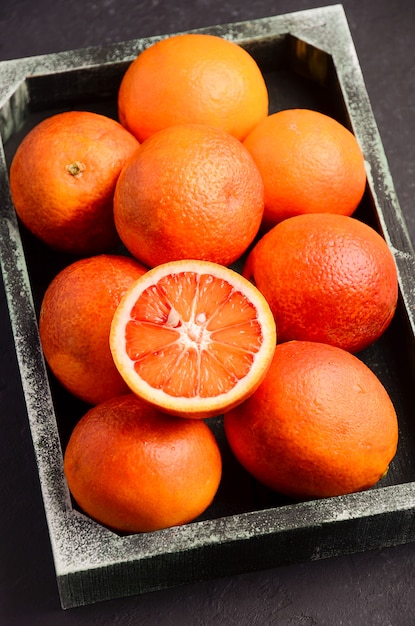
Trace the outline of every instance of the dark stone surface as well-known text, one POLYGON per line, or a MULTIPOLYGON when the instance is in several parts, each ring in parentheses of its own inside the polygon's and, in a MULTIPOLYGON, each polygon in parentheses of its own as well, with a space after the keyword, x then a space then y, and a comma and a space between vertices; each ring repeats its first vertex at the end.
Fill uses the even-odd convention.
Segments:
MULTIPOLYGON (((0 623, 9 626, 72 624, 93 626, 146 624, 164 626, 218 624, 312 626, 351 625, 412 626, 415 622, 414 594, 415 588, 415 544, 250 573, 102 603, 63 612, 60 608, 48 535, 13 345, 4 292, 0 291, 0 623)), ((103 44, 229 22, 251 19, 331 4, 301 0, 281 0, 249 2, 201 0, 191 3, 179 0, 174 3, 164 1, 108 0, 97 2, 69 3, 62 0, 2 0, 0 7, 0 60, 103 44)), ((346 0, 343 2, 401 206, 413 241, 415 237, 415 213, 413 207, 415 184, 415 68, 413 50, 415 30, 415 5, 412 0, 399 0, 393 3, 383 0, 346 0)))

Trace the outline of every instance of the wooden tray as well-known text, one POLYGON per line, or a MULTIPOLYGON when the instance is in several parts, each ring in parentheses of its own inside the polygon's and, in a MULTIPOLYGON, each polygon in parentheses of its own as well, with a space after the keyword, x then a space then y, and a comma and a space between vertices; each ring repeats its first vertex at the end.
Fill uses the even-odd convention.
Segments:
POLYGON ((212 422, 224 456, 224 478, 215 502, 201 518, 188 525, 145 534, 121 536, 85 517, 72 503, 63 473, 62 452, 72 428, 87 407, 67 395, 49 374, 43 359, 37 326, 40 301, 50 279, 72 259, 49 251, 17 222, 9 191, 7 171, 14 153, 23 136, 41 119, 64 109, 88 109, 116 117, 116 94, 122 76, 133 57, 158 38, 141 39, 120 44, 0 62, 0 129, 2 140, 0 155, 0 259, 40 482, 63 609, 101 600, 145 592, 209 578, 413 541, 415 537, 415 456, 413 408, 415 404, 413 374, 415 290, 414 254, 396 196, 342 6, 335 6, 198 30, 230 38, 249 50, 265 74, 271 98, 271 112, 290 107, 312 107, 336 118, 354 131, 365 153, 369 185, 357 216, 380 230, 394 254, 398 270, 400 289, 399 309, 390 328, 377 343, 360 355, 387 387, 396 407, 400 425, 399 449, 388 474, 376 487, 368 491, 340 497, 304 502, 289 501, 260 486, 237 464, 227 447, 220 418, 212 422))

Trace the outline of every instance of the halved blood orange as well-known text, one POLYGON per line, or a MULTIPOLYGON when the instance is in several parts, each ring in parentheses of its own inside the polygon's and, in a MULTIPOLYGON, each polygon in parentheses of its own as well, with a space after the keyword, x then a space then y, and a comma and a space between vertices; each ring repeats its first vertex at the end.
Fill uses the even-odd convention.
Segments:
POLYGON ((183 260, 159 265, 134 282, 122 299, 114 315, 110 336, 111 351, 117 368, 132 391, 163 411, 185 417, 213 417, 237 405, 254 392, 264 378, 272 359, 276 344, 276 331, 274 319, 266 300, 255 286, 236 272, 224 266, 201 260, 183 260))

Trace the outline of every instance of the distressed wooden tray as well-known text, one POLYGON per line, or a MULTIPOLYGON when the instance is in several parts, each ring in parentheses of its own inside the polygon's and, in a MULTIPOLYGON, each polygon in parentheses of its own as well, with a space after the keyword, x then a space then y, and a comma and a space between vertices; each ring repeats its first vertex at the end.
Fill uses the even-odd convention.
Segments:
POLYGON ((73 506, 63 474, 61 454, 73 425, 87 408, 68 396, 49 375, 44 363, 37 328, 37 316, 42 295, 52 276, 72 259, 51 252, 27 233, 17 221, 10 196, 7 171, 16 148, 27 131, 43 118, 61 110, 85 108, 116 117, 116 94, 122 75, 133 58, 158 38, 141 39, 120 44, 0 62, 0 129, 2 140, 0 155, 0 259, 48 527, 62 607, 68 608, 105 599, 135 594, 219 576, 415 541, 415 457, 413 409, 415 405, 413 371, 415 291, 415 264, 413 250, 397 200, 343 8, 335 6, 199 30, 228 38, 244 45, 257 60, 266 77, 271 97, 271 112, 287 107, 309 107, 330 114, 354 131, 363 149, 367 163, 368 187, 357 216, 374 226, 382 233, 393 252, 398 269, 400 289, 399 310, 390 328, 377 343, 360 355, 382 380, 396 405, 400 426, 399 449, 388 474, 376 487, 368 491, 340 497, 304 502, 290 501, 266 490, 245 473, 229 453, 219 419, 212 422, 224 455, 224 478, 216 500, 203 517, 190 524, 153 533, 121 536, 92 521, 73 506))

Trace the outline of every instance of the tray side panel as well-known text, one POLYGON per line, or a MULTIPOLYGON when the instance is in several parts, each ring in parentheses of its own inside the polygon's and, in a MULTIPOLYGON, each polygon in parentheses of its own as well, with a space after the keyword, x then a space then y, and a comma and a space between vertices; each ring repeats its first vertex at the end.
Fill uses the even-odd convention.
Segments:
POLYGON ((251 537, 249 541, 227 541, 180 552, 164 554, 136 563, 115 563, 107 567, 74 572, 58 577, 58 585, 62 606, 65 609, 123 596, 139 594, 220 577, 229 576, 286 565, 397 545, 415 540, 415 518, 410 510, 393 511, 358 519, 351 519, 303 528, 295 527, 270 534, 251 537))

